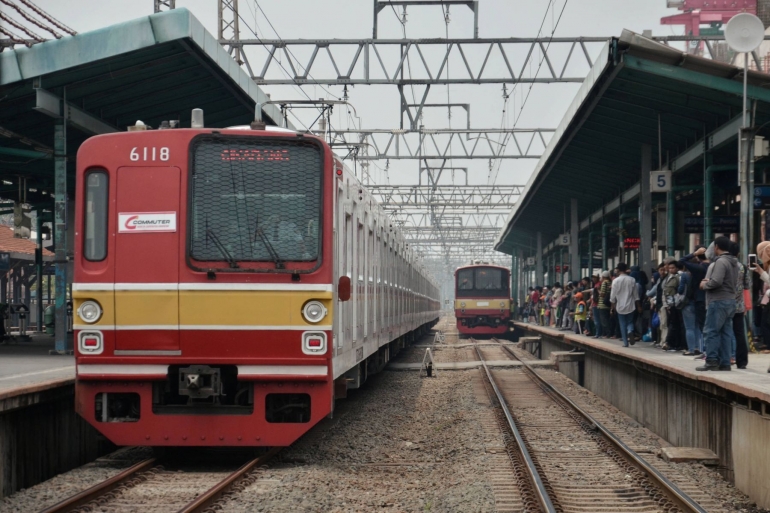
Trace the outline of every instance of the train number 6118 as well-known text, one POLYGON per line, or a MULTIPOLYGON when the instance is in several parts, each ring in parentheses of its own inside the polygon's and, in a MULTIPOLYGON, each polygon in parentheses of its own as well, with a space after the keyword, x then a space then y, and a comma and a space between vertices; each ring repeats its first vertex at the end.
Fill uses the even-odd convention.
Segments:
POLYGON ((168 147, 141 147, 143 148, 135 147, 131 149, 129 157, 131 161, 154 161, 158 160, 163 161, 168 161, 170 157, 170 152, 168 147))

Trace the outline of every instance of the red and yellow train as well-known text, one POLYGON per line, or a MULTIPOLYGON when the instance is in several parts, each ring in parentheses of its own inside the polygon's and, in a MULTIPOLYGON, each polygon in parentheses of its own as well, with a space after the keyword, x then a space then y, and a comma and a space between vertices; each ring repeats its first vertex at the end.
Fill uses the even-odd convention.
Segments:
POLYGON ((461 336, 486 336, 501 335, 507 332, 509 327, 511 299, 510 294, 510 270, 504 267, 485 264, 475 264, 458 268, 455 272, 455 313, 458 331, 461 336))
POLYGON ((93 137, 82 145, 77 156, 76 258, 73 288, 77 368, 76 405, 78 413, 116 444, 162 446, 284 446, 292 443, 333 410, 334 400, 364 382, 367 376, 382 369, 393 353, 435 324, 439 315, 439 291, 384 212, 321 138, 286 130, 253 125, 257 128, 139 130, 93 137))

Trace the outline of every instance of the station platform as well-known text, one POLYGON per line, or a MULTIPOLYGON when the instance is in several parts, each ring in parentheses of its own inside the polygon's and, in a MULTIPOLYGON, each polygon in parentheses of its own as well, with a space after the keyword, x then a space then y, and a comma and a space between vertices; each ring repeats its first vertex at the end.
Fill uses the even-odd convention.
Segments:
POLYGON ((740 370, 733 366, 731 372, 717 371, 698 372, 694 368, 703 365, 703 360, 695 360, 678 352, 667 352, 652 346, 652 342, 639 342, 627 348, 623 347, 622 340, 600 339, 523 322, 514 322, 517 328, 531 332, 543 334, 558 339, 562 339, 565 343, 582 348, 590 348, 626 358, 676 374, 685 378, 712 384, 731 392, 770 403, 770 375, 767 371, 770 364, 770 354, 750 354, 746 370, 740 370))
POLYGON ((75 376, 75 360, 73 355, 50 355, 49 351, 54 348, 54 340, 52 335, 32 333, 29 341, 22 341, 12 338, 0 344, 0 411, 4 410, 3 403, 6 399, 16 396, 73 384, 75 376))
POLYGON ((75 413, 75 360, 73 355, 50 355, 55 345, 53 335, 31 333, 28 341, 13 336, 0 343, 0 467, 0 497, 6 496, 22 488, 26 488, 58 474, 93 460, 114 447, 75 413))
POLYGON ((719 471, 739 489, 746 493, 761 507, 770 508, 770 488, 766 484, 770 478, 770 375, 767 371, 770 360, 770 355, 750 354, 747 369, 741 370, 700 372, 695 370, 704 361, 651 347, 653 343, 641 342, 626 348, 620 340, 600 339, 523 322, 514 322, 515 333, 522 346, 540 358, 556 360, 558 371, 611 404, 676 447, 708 448, 719 456, 719 471), (569 353, 571 360, 562 365, 559 361, 564 351, 580 351, 569 353))

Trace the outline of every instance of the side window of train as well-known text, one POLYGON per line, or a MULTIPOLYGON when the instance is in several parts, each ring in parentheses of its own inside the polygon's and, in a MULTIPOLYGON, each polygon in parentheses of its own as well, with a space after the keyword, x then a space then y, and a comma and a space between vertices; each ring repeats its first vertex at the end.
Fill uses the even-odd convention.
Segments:
POLYGON ((105 259, 107 255, 108 227, 109 182, 107 172, 102 169, 96 169, 86 172, 85 183, 86 188, 85 195, 84 224, 84 243, 83 254, 87 261, 100 261, 105 259))
POLYGON ((364 226, 360 219, 358 223, 356 246, 358 266, 357 269, 359 283, 364 281, 365 250, 363 232, 364 234, 364 226))

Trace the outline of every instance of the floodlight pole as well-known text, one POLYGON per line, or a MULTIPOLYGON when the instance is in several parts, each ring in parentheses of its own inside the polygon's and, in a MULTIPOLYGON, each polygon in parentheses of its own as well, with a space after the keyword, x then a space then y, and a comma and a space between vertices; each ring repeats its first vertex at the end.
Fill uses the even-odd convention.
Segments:
POLYGON ((751 251, 750 243, 753 232, 753 215, 754 191, 753 160, 751 138, 753 121, 750 117, 747 95, 748 62, 749 54, 744 53, 743 102, 742 125, 739 135, 739 180, 741 199, 740 206, 740 252, 742 258, 746 258, 751 251))

